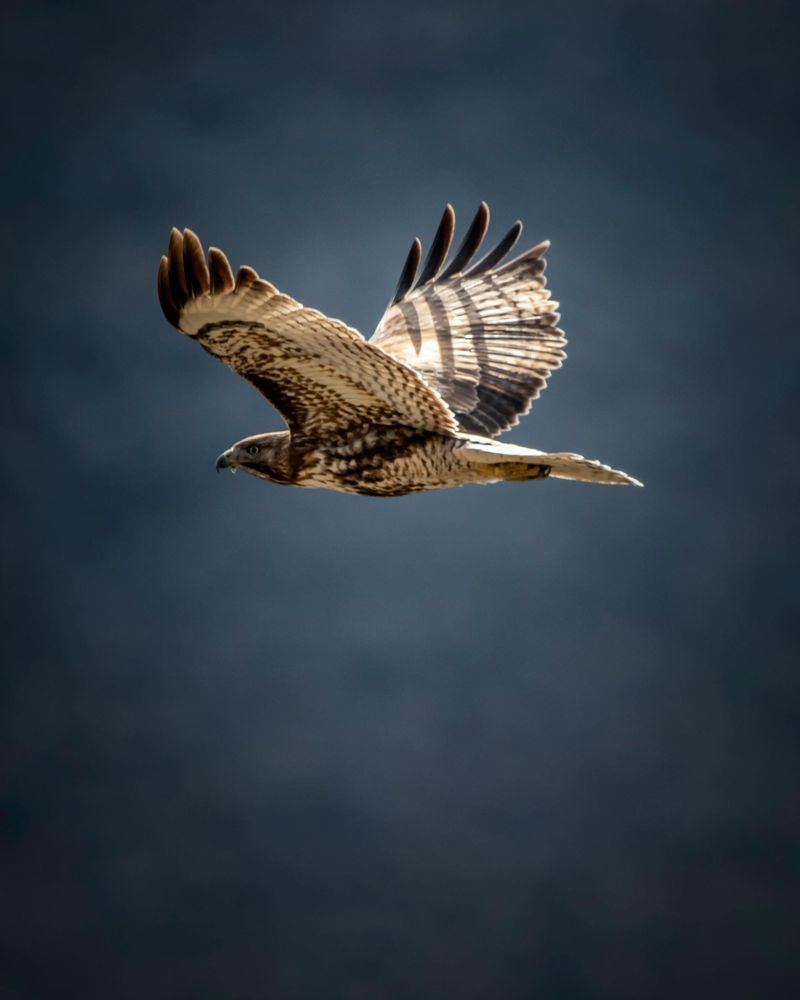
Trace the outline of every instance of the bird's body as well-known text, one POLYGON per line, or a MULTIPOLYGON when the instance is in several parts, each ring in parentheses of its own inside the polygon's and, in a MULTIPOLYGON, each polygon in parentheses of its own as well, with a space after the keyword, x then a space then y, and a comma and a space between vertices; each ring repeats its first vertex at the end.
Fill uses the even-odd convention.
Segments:
POLYGON ((393 496, 456 485, 464 482, 467 465, 459 457, 460 442, 455 438, 397 425, 354 427, 351 432, 311 438, 284 432, 266 439, 245 439, 241 455, 224 459, 224 465, 244 468, 258 476, 285 484, 309 488, 323 488, 344 492, 375 496, 393 496), (247 449, 256 447, 260 450, 251 456, 247 449))
POLYGON ((195 234, 174 230, 159 270, 159 296, 164 313, 175 326, 252 383, 285 417, 289 430, 247 437, 221 455, 217 467, 239 468, 275 483, 374 496, 393 496, 465 484, 555 477, 607 483, 637 483, 624 473, 571 453, 547 453, 492 440, 530 408, 551 370, 561 366, 565 341, 543 277, 545 242, 504 266, 498 266, 520 234, 519 222, 483 260, 467 269, 488 227, 488 208, 482 204, 459 250, 444 268, 454 229, 453 211, 448 205, 418 280, 414 283, 421 249, 415 239, 396 293, 372 339, 283 295, 249 268, 241 268, 235 279, 224 253, 212 247, 207 259, 195 234))
POLYGON ((457 485, 468 481, 469 464, 460 459, 461 442, 455 437, 432 433, 400 425, 378 425, 352 429, 350 433, 310 439, 284 432, 288 445, 286 450, 292 485, 310 488, 325 488, 343 492, 375 496, 394 496, 457 485))
POLYGON ((219 468, 243 469, 257 476, 280 484, 373 496, 394 496, 473 483, 486 483, 544 478, 553 472, 561 477, 600 482, 625 482, 624 475, 603 465, 572 454, 544 453, 479 437, 436 434, 398 425, 353 428, 349 433, 310 438, 284 431, 244 439, 219 458, 219 468))

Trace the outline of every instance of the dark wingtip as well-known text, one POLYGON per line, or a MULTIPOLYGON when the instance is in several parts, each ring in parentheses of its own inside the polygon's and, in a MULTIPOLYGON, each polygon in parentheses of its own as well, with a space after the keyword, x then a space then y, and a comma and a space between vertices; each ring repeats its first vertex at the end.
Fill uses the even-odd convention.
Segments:
POLYGON ((408 292, 413 283, 419 263, 421 255, 421 243, 419 238, 415 238, 411 246, 402 270, 395 293, 390 303, 390 306, 400 302, 408 292))
POLYGON ((222 251, 215 247, 210 247, 207 262, 201 242, 192 230, 186 229, 182 232, 173 226, 170 232, 167 253, 160 261, 158 273, 158 293, 161 306, 167 319, 178 328, 181 311, 190 299, 208 293, 217 294, 231 291, 235 285, 233 274, 226 256, 222 251))
POLYGON ((517 220, 496 247, 492 250, 480 261, 467 272, 467 276, 475 276, 487 272, 496 266, 510 251, 518 241, 523 229, 522 221, 517 220))
POLYGON ((414 287, 418 288, 435 279, 439 272, 448 254, 454 233, 455 225, 455 213, 453 207, 448 202, 444 211, 419 277, 414 287))
POLYGON ((525 259, 537 259, 543 257, 546 252, 551 248, 551 240, 544 240, 533 247, 521 254, 518 260, 525 259))
POLYGON ((451 262, 439 277, 439 280, 445 280, 463 271, 480 248, 489 226, 490 214, 488 203, 481 201, 475 216, 459 248, 451 262))
POLYGON ((210 291, 210 276, 202 245, 196 234, 188 228, 183 232, 183 250, 184 270, 187 286, 194 296, 204 294, 210 291))
POLYGON ((229 292, 235 287, 235 279, 229 262, 225 254, 218 247, 210 247, 208 253, 208 263, 210 275, 212 293, 217 294, 229 292))
POLYGON ((546 268, 546 263, 544 256, 551 246, 550 240, 544 240, 505 264, 499 270, 503 272, 521 265, 526 264, 531 265, 531 274, 539 274, 544 272, 546 268))
POLYGON ((189 287, 186 283, 186 275, 183 254, 183 235, 173 226, 169 235, 169 244, 167 248, 167 258, 169 262, 169 282, 172 289, 172 300, 179 309, 183 308, 189 300, 189 287))
POLYGON ((170 277, 170 269, 168 257, 162 256, 159 264, 157 282, 158 298, 163 312, 166 318, 173 326, 178 327, 180 312, 173 299, 170 277))
POLYGON ((253 268, 248 266, 241 266, 237 273, 235 281, 235 287, 237 291, 252 287, 255 283, 259 281, 259 276, 253 268))

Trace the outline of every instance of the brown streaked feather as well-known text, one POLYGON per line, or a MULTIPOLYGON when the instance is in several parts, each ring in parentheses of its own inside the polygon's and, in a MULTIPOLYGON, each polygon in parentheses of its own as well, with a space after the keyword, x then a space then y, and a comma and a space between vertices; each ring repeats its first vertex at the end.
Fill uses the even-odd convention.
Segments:
POLYGON ((171 251, 160 263, 158 275, 159 299, 168 320, 257 388, 280 411, 294 432, 304 435, 335 434, 354 427, 401 424, 422 431, 450 435, 458 432, 456 418, 440 396, 411 368, 364 340, 358 331, 301 304, 276 289, 249 267, 240 267, 235 281, 226 256, 216 248, 210 249, 207 266, 201 242, 187 229, 179 242, 171 238, 171 251), (181 266, 190 290, 185 300, 176 301, 176 289, 182 288, 170 270, 181 266))
POLYGON ((208 262, 211 281, 211 294, 222 294, 233 290, 235 286, 234 276, 226 255, 216 247, 210 247, 208 253, 208 262))
POLYGON ((476 214, 459 249, 451 262, 439 277, 439 280, 445 280, 457 274, 461 273, 477 252, 481 245, 488 229, 490 216, 489 208, 486 202, 481 202, 476 214))
POLYGON ((546 385, 547 377, 563 363, 565 339, 558 327, 558 311, 545 286, 545 252, 550 243, 542 242, 503 266, 498 266, 520 237, 521 223, 516 223, 494 249, 469 270, 463 271, 481 244, 489 218, 488 208, 482 205, 452 263, 436 278, 424 285, 417 284, 400 302, 389 307, 370 341, 418 371, 454 411, 462 430, 493 436, 514 425, 546 385))
POLYGON ((415 288, 418 289, 436 278, 447 256, 453 238, 455 225, 455 214, 451 205, 447 204, 433 240, 415 288))

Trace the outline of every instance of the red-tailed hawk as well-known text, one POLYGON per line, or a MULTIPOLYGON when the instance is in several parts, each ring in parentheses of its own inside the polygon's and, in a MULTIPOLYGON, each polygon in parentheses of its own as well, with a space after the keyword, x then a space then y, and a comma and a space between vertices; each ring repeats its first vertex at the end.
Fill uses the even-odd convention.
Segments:
POLYGON ((544 276, 547 241, 502 264, 523 230, 519 221, 483 259, 472 263, 489 226, 489 208, 482 203, 458 250, 446 265, 455 225, 454 211, 448 204, 418 278, 421 244, 415 238, 392 300, 369 342, 356 330, 281 293, 247 266, 234 275, 224 253, 213 246, 206 255, 194 232, 173 230, 158 272, 158 297, 167 320, 256 387, 283 416, 289 430, 246 437, 219 456, 217 468, 241 469, 272 482, 377 496, 391 496, 464 484, 553 477, 600 483, 642 485, 627 474, 573 453, 549 453, 491 440, 527 413, 553 370, 561 366, 566 342, 544 276))

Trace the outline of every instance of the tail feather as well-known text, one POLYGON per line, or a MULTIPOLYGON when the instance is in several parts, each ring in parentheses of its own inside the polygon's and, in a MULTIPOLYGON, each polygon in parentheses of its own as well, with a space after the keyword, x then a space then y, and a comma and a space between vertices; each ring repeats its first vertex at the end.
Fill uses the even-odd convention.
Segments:
POLYGON ((644 486, 641 482, 626 473, 595 460, 588 459, 578 454, 565 452, 549 453, 529 448, 487 440, 473 439, 464 445, 466 459, 485 470, 486 479, 505 480, 521 480, 537 478, 547 475, 557 478, 593 483, 644 486))
POLYGON ((605 484, 615 484, 643 486, 641 482, 621 470, 617 470, 596 460, 587 459, 580 455, 572 453, 547 453, 542 455, 539 461, 550 467, 550 475, 556 478, 605 484))

